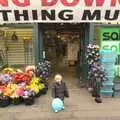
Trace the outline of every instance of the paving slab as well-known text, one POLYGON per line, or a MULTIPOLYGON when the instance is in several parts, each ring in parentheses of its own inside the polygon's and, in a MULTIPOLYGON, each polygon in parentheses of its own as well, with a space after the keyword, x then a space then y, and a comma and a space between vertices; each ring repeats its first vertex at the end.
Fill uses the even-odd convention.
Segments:
POLYGON ((118 98, 107 98, 103 99, 103 103, 99 104, 95 103, 94 99, 86 89, 70 89, 70 98, 66 99, 65 100, 65 110, 61 111, 58 113, 54 113, 51 109, 51 102, 52 100, 51 95, 51 91, 49 90, 47 94, 48 95, 44 95, 39 98, 36 98, 36 100, 35 104, 31 106, 19 105, 20 106, 11 105, 5 108, 0 108, 0 120, 120 120, 120 99, 118 98))

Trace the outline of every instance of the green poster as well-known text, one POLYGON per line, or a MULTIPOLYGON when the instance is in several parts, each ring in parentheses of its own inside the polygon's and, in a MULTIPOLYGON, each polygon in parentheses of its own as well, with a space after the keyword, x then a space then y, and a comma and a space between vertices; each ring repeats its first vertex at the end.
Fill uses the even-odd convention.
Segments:
POLYGON ((118 53, 116 54, 120 54, 120 27, 102 27, 100 31, 102 32, 100 32, 101 40, 101 49, 109 49, 114 50, 118 53))

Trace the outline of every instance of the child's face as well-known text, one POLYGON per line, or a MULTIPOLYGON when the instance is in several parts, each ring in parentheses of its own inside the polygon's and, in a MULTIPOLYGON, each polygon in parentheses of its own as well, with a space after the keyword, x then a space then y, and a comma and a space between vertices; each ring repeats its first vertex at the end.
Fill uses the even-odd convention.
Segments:
POLYGON ((61 83, 61 79, 57 79, 56 81, 57 83, 61 83))

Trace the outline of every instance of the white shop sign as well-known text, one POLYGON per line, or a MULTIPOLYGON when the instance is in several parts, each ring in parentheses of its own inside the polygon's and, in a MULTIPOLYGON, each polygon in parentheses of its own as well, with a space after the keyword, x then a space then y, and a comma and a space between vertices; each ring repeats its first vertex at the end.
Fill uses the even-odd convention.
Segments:
POLYGON ((46 23, 51 22, 71 22, 69 23, 76 22, 101 22, 112 21, 119 22, 120 18, 120 0, 0 0, 0 23, 17 23, 40 22, 46 23))

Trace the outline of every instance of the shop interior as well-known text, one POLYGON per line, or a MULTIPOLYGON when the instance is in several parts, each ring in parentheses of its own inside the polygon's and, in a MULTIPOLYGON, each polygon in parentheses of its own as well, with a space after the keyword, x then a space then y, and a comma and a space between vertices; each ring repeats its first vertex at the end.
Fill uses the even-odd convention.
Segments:
POLYGON ((52 65, 53 76, 54 75, 58 73, 62 74, 64 77, 70 81, 71 78, 72 80, 68 83, 72 85, 73 83, 76 87, 77 83, 77 80, 74 79, 77 79, 77 69, 79 60, 78 55, 78 54, 80 50, 80 46, 81 34, 83 31, 83 24, 50 24, 48 25, 44 25, 44 47, 45 55, 46 59, 50 61, 52 65))

